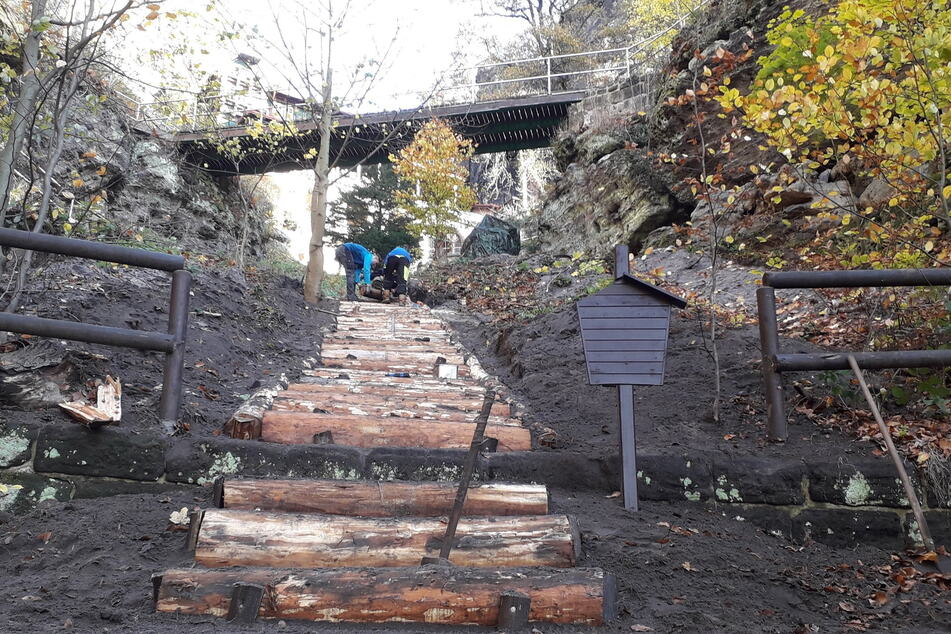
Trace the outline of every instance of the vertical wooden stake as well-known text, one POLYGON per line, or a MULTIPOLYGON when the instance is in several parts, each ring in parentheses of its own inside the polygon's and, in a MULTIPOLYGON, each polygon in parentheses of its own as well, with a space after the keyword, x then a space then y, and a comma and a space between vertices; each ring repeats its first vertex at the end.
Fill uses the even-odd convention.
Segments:
POLYGON ((185 551, 194 553, 196 549, 201 525, 203 518, 204 510, 192 510, 189 514, 189 528, 186 536, 185 551))
POLYGON ((531 605, 531 600, 529 596, 523 593, 515 591, 505 591, 500 595, 499 608, 499 614, 497 624, 497 629, 509 631, 525 629, 528 625, 531 605))
POLYGON ((618 404, 620 435, 620 452, 622 471, 622 490, 625 508, 631 510, 638 511, 638 502, 636 472, 636 447, 634 401, 634 389, 632 385, 618 385, 618 404))
POLYGON ((233 585, 227 618, 228 622, 247 624, 253 623, 256 619, 262 603, 265 589, 262 585, 240 582, 233 585))
POLYGON ((615 278, 621 277, 622 275, 629 274, 629 248, 625 245, 617 245, 615 248, 615 265, 614 270, 615 278))

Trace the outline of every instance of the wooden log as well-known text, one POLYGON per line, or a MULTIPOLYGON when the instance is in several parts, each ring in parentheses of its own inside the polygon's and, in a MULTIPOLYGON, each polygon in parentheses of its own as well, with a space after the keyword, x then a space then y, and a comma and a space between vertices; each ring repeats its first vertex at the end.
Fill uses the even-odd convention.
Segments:
MULTIPOLYGON (((465 394, 432 394, 422 391, 418 393, 391 391, 381 394, 376 390, 368 390, 364 392, 354 392, 347 390, 316 390, 298 391, 287 390, 277 394, 275 400, 292 400, 310 403, 323 408, 331 404, 362 408, 377 407, 395 409, 408 409, 421 412, 425 410, 469 413, 474 414, 479 412, 477 397, 471 397, 465 394)), ((512 410, 507 403, 495 402, 490 413, 494 416, 508 416, 512 410)))
MULTIPOLYGON (((230 509, 276 511, 292 513, 315 513, 371 517, 394 517, 409 516, 428 517, 449 515, 455 492, 455 484, 440 482, 369 482, 365 481, 228 479, 223 484, 223 506, 230 509)), ((467 516, 544 515, 548 513, 548 493, 545 485, 487 483, 469 488, 463 512, 467 516)))
POLYGON ((453 354, 459 354, 463 352, 458 346, 445 344, 437 342, 415 341, 381 341, 371 344, 365 341, 345 339, 331 339, 325 338, 321 344, 321 350, 339 350, 352 349, 356 347, 368 348, 376 350, 397 351, 404 350, 410 352, 431 352, 453 354))
MULTIPOLYGON (((303 370, 303 376, 292 386, 345 386, 351 389, 356 388, 372 387, 410 389, 430 389, 435 391, 468 392, 472 397, 485 393, 485 387, 471 377, 465 377, 454 380, 445 380, 432 377, 412 376, 408 377, 398 376, 388 376, 384 373, 358 370, 347 370, 324 368, 316 368, 311 370, 303 370)), ((321 389, 313 387, 298 387, 294 389, 321 389)))
MULTIPOLYGON (((206 567, 252 566, 315 568, 351 566, 406 566, 418 564, 422 556, 438 555, 446 525, 438 518, 366 518, 328 515, 272 513, 222 509, 207 509, 202 520, 195 555, 196 562, 206 567)), ((450 561, 458 566, 491 567, 538 566, 573 567, 578 557, 580 541, 575 525, 564 515, 483 517, 460 520, 450 561)))
POLYGON ((421 352, 398 350, 365 350, 352 348, 334 349, 322 350, 321 358, 325 360, 330 359, 351 359, 377 361, 411 362, 421 364, 434 364, 441 359, 443 363, 464 364, 465 360, 457 353, 447 354, 431 352, 421 352))
MULTIPOLYGON (((387 417, 467 423, 474 419, 475 414, 463 409, 431 403, 423 403, 419 404, 409 401, 403 403, 383 404, 351 403, 325 399, 303 398, 296 395, 286 398, 280 397, 275 399, 272 405, 273 411, 290 411, 365 416, 380 418, 387 417)), ((490 423, 500 425, 521 426, 521 420, 496 415, 489 418, 490 423)), ((499 403, 497 411, 507 411, 508 406, 499 403)))
POLYGON ((224 426, 224 432, 228 437, 243 439, 256 439, 260 437, 261 421, 264 413, 271 405, 276 394, 288 385, 284 377, 275 385, 257 390, 243 403, 239 407, 224 426))
POLYGON ((407 396, 412 397, 425 397, 432 400, 450 398, 460 400, 476 400, 486 393, 482 386, 475 385, 461 386, 454 384, 441 385, 434 381, 419 382, 410 380, 420 377, 392 377, 396 379, 401 379, 408 382, 401 383, 367 382, 350 382, 343 380, 338 383, 297 383, 289 385, 286 391, 297 393, 348 393, 360 395, 377 395, 391 397, 407 396))
MULTIPOLYGON (((439 449, 466 449, 470 445, 475 423, 424 421, 409 422, 404 419, 277 411, 267 411, 264 415, 260 440, 286 444, 311 444, 314 434, 326 431, 331 432, 336 444, 357 447, 413 447, 439 449)), ((505 425, 492 425, 487 428, 486 436, 498 439, 498 451, 527 451, 532 449, 531 434, 529 429, 505 425)))
POLYGON ((406 622, 493 626, 499 621, 499 596, 505 592, 519 592, 530 598, 530 621, 573 624, 602 625, 615 619, 616 585, 613 575, 594 568, 557 569, 511 569, 503 571, 462 568, 412 567, 404 568, 311 570, 307 571, 272 569, 225 570, 175 569, 163 572, 155 610, 165 613, 224 616, 228 613, 232 586, 236 582, 253 582, 268 589, 258 616, 264 618, 335 622, 406 622))
MULTIPOLYGON (((345 359, 323 358, 322 363, 323 367, 330 368, 368 370, 387 372, 404 372, 412 374, 420 374, 424 376, 436 376, 436 363, 432 364, 398 359, 377 361, 364 359, 345 359)), ((461 364, 458 368, 459 377, 469 375, 469 367, 461 364)))

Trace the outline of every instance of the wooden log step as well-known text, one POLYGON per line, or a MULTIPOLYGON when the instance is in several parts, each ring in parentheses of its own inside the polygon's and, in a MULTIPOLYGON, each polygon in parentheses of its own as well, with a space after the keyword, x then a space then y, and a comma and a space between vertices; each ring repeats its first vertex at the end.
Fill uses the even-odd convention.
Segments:
MULTIPOLYGON (((222 503, 225 509, 275 511, 294 513, 314 513, 368 517, 399 517, 406 516, 429 517, 449 515, 455 496, 458 484, 447 482, 375 482, 363 481, 230 479, 224 481, 222 503)), ((546 515, 549 511, 547 488, 543 485, 529 484, 487 483, 469 488, 463 510, 464 516, 546 515)))
POLYGON ((321 349, 321 358, 325 360, 332 359, 348 359, 353 358, 357 360, 409 362, 428 366, 432 366, 439 362, 460 365, 465 365, 465 360, 458 352, 453 353, 420 352, 401 350, 381 350, 348 348, 349 349, 321 349))
MULTIPOLYGON (((408 421, 404 419, 292 412, 270 410, 264 413, 261 429, 261 440, 285 444, 312 444, 316 434, 330 432, 334 444, 355 447, 409 447, 439 449, 466 449, 470 446, 475 428, 475 423, 431 421, 408 421)), ((497 451, 529 451, 532 447, 530 429, 506 425, 487 425, 485 436, 498 439, 497 451)))
POLYGON ((382 328, 394 324, 433 326, 437 326, 442 329, 449 329, 448 325, 442 320, 429 315, 413 315, 405 314, 377 315, 342 315, 337 318, 336 323, 361 324, 365 324, 373 327, 382 328))
POLYGON ((312 385, 348 385, 356 387, 374 385, 395 387, 402 386, 436 388, 447 391, 463 390, 473 392, 484 392, 485 388, 482 383, 470 376, 453 379, 442 379, 434 377, 410 376, 411 377, 392 376, 376 371, 364 371, 351 369, 345 370, 319 367, 309 370, 304 370, 298 383, 312 385))
POLYGON ((445 343, 451 343, 451 333, 441 331, 423 331, 404 329, 397 329, 393 331, 372 331, 355 327, 335 330, 327 334, 334 339, 348 337, 353 340, 378 341, 382 338, 391 341, 400 341, 405 340, 416 341, 420 339, 426 339, 430 342, 445 343))
MULTIPOLYGON (((414 407, 451 409, 468 412, 480 412, 484 401, 484 394, 465 392, 451 392, 420 389, 404 390, 381 387, 363 387, 349 389, 345 386, 318 386, 324 389, 300 389, 294 384, 287 389, 274 394, 274 398, 287 398, 311 401, 319 403, 323 400, 327 400, 356 405, 368 405, 395 406, 401 408, 414 407)), ((490 413, 499 416, 508 416, 511 408, 505 403, 496 400, 490 413)), ((306 384, 301 387, 314 387, 306 384)))
MULTIPOLYGON (((300 383, 290 384, 286 391, 290 392, 332 394, 347 394, 407 398, 421 397, 431 401, 454 400, 452 401, 484 399, 484 389, 477 385, 461 387, 436 382, 425 384, 383 383, 384 376, 376 375, 382 382, 360 382, 356 383, 345 381, 336 384, 318 383, 300 383)), ((425 378, 426 377, 412 377, 406 380, 425 378)))
MULTIPOLYGON (((379 361, 363 359, 351 359, 321 358, 322 366, 328 368, 369 370, 384 372, 402 372, 423 374, 425 376, 435 376, 435 363, 424 363, 397 359, 390 361, 383 360, 379 361)), ((456 364, 459 377, 469 375, 469 369, 467 365, 456 364)))
MULTIPOLYGON (((395 404, 350 403, 333 400, 315 400, 312 394, 310 399, 301 398, 299 394, 287 397, 279 397, 273 400, 271 409, 275 411, 289 411, 338 414, 359 416, 388 417, 468 423, 473 421, 477 413, 457 408, 430 403, 424 403, 414 407, 410 401, 403 405, 395 404)), ((488 424, 521 426, 521 422, 517 419, 507 417, 503 415, 489 415, 488 424)), ((492 407, 498 411, 509 412, 508 406, 500 403, 492 407)))
MULTIPOLYGON (((315 568, 354 566, 374 566, 389 567, 418 565, 423 557, 438 555, 445 530, 445 521, 437 518, 368 518, 326 515, 276 513, 221 509, 206 509, 201 523, 195 550, 195 562, 208 567, 251 566, 315 568)), ((464 518, 459 523, 450 560, 455 565, 477 567, 528 567, 532 566, 573 567, 578 558, 580 543, 576 525, 565 515, 464 518)))
POLYGON ((321 344, 321 352, 333 350, 350 350, 358 348, 381 351, 427 352, 454 355, 464 355, 463 351, 458 346, 424 341, 381 341, 372 343, 365 340, 341 339, 324 339, 321 344))
POLYGON ((235 570, 172 569, 162 573, 155 608, 160 612, 223 617, 228 614, 233 584, 253 583, 265 586, 265 598, 258 613, 261 618, 340 622, 406 622, 493 626, 499 619, 498 607, 501 593, 515 591, 527 595, 530 600, 529 621, 572 624, 603 625, 616 617, 616 584, 614 576, 595 568, 553 569, 509 569, 502 571, 466 568, 427 567, 314 570, 307 571, 259 568, 235 570))

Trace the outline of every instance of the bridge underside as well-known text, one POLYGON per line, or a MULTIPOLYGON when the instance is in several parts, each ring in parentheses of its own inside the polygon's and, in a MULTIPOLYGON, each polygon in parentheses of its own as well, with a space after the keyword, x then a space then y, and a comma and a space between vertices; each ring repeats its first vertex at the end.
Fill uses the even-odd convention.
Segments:
MULTIPOLYGON (((456 132, 473 141, 478 154, 547 147, 559 125, 567 119, 569 106, 583 99, 582 91, 555 95, 525 97, 455 106, 443 106, 359 116, 342 116, 335 119, 331 147, 331 164, 340 167, 387 162, 390 154, 397 152, 408 144, 422 124, 433 118, 446 119, 456 132)), ((304 158, 317 144, 319 137, 316 122, 297 122, 297 136, 281 138, 277 144, 251 136, 247 128, 237 127, 211 131, 178 133, 175 140, 187 161, 210 172, 233 175, 310 169, 314 159, 304 158), (240 145, 237 161, 230 158, 216 146, 235 138, 240 145)))

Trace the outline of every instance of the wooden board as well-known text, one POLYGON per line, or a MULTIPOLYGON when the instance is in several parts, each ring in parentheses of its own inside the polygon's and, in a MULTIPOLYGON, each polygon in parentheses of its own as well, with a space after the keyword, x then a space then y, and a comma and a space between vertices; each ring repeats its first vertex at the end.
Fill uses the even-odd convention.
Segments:
POLYGON ((585 319, 630 319, 634 318, 638 319, 651 318, 666 318, 670 308, 663 306, 637 307, 629 306, 599 307, 601 306, 583 306, 579 305, 577 309, 580 318, 585 319))
MULTIPOLYGON (((209 567, 252 566, 317 568, 349 566, 380 566, 385 567, 418 565, 423 556, 438 556, 446 525, 443 520, 432 518, 367 518, 324 515, 274 513, 221 509, 206 509, 201 523, 195 551, 196 563, 209 567)), ((465 518, 458 525, 450 561, 459 566, 490 567, 539 566, 570 567, 575 566, 580 546, 576 525, 563 515, 465 518)))
MULTIPOLYGON (((311 444, 315 434, 330 431, 335 444, 356 447, 413 447, 437 449, 466 449, 470 446, 475 427, 475 423, 428 421, 412 421, 396 418, 385 418, 273 411, 265 412, 261 429, 261 440, 286 444, 311 444)), ((531 435, 528 429, 505 425, 491 425, 486 427, 485 436, 498 439, 497 451, 527 451, 532 449, 531 435)))
MULTIPOLYGON (((223 508, 239 510, 255 510, 371 517, 393 517, 410 516, 427 517, 448 515, 453 503, 458 484, 449 482, 382 482, 319 480, 279 480, 233 479, 223 483, 223 508)), ((545 485, 486 483, 468 489, 463 512, 465 516, 542 515, 548 514, 548 493, 545 485)))
POLYGON ((266 589, 259 616, 265 618, 339 622, 404 622, 491 626, 497 622, 499 598, 503 591, 524 592, 531 600, 530 620, 555 623, 601 625, 615 618, 616 584, 613 576, 598 569, 510 569, 503 571, 461 568, 414 567, 405 568, 312 570, 308 571, 275 569, 221 570, 182 569, 168 570, 162 574, 155 609, 160 612, 224 617, 228 613, 232 585, 237 582, 258 583, 266 589))

